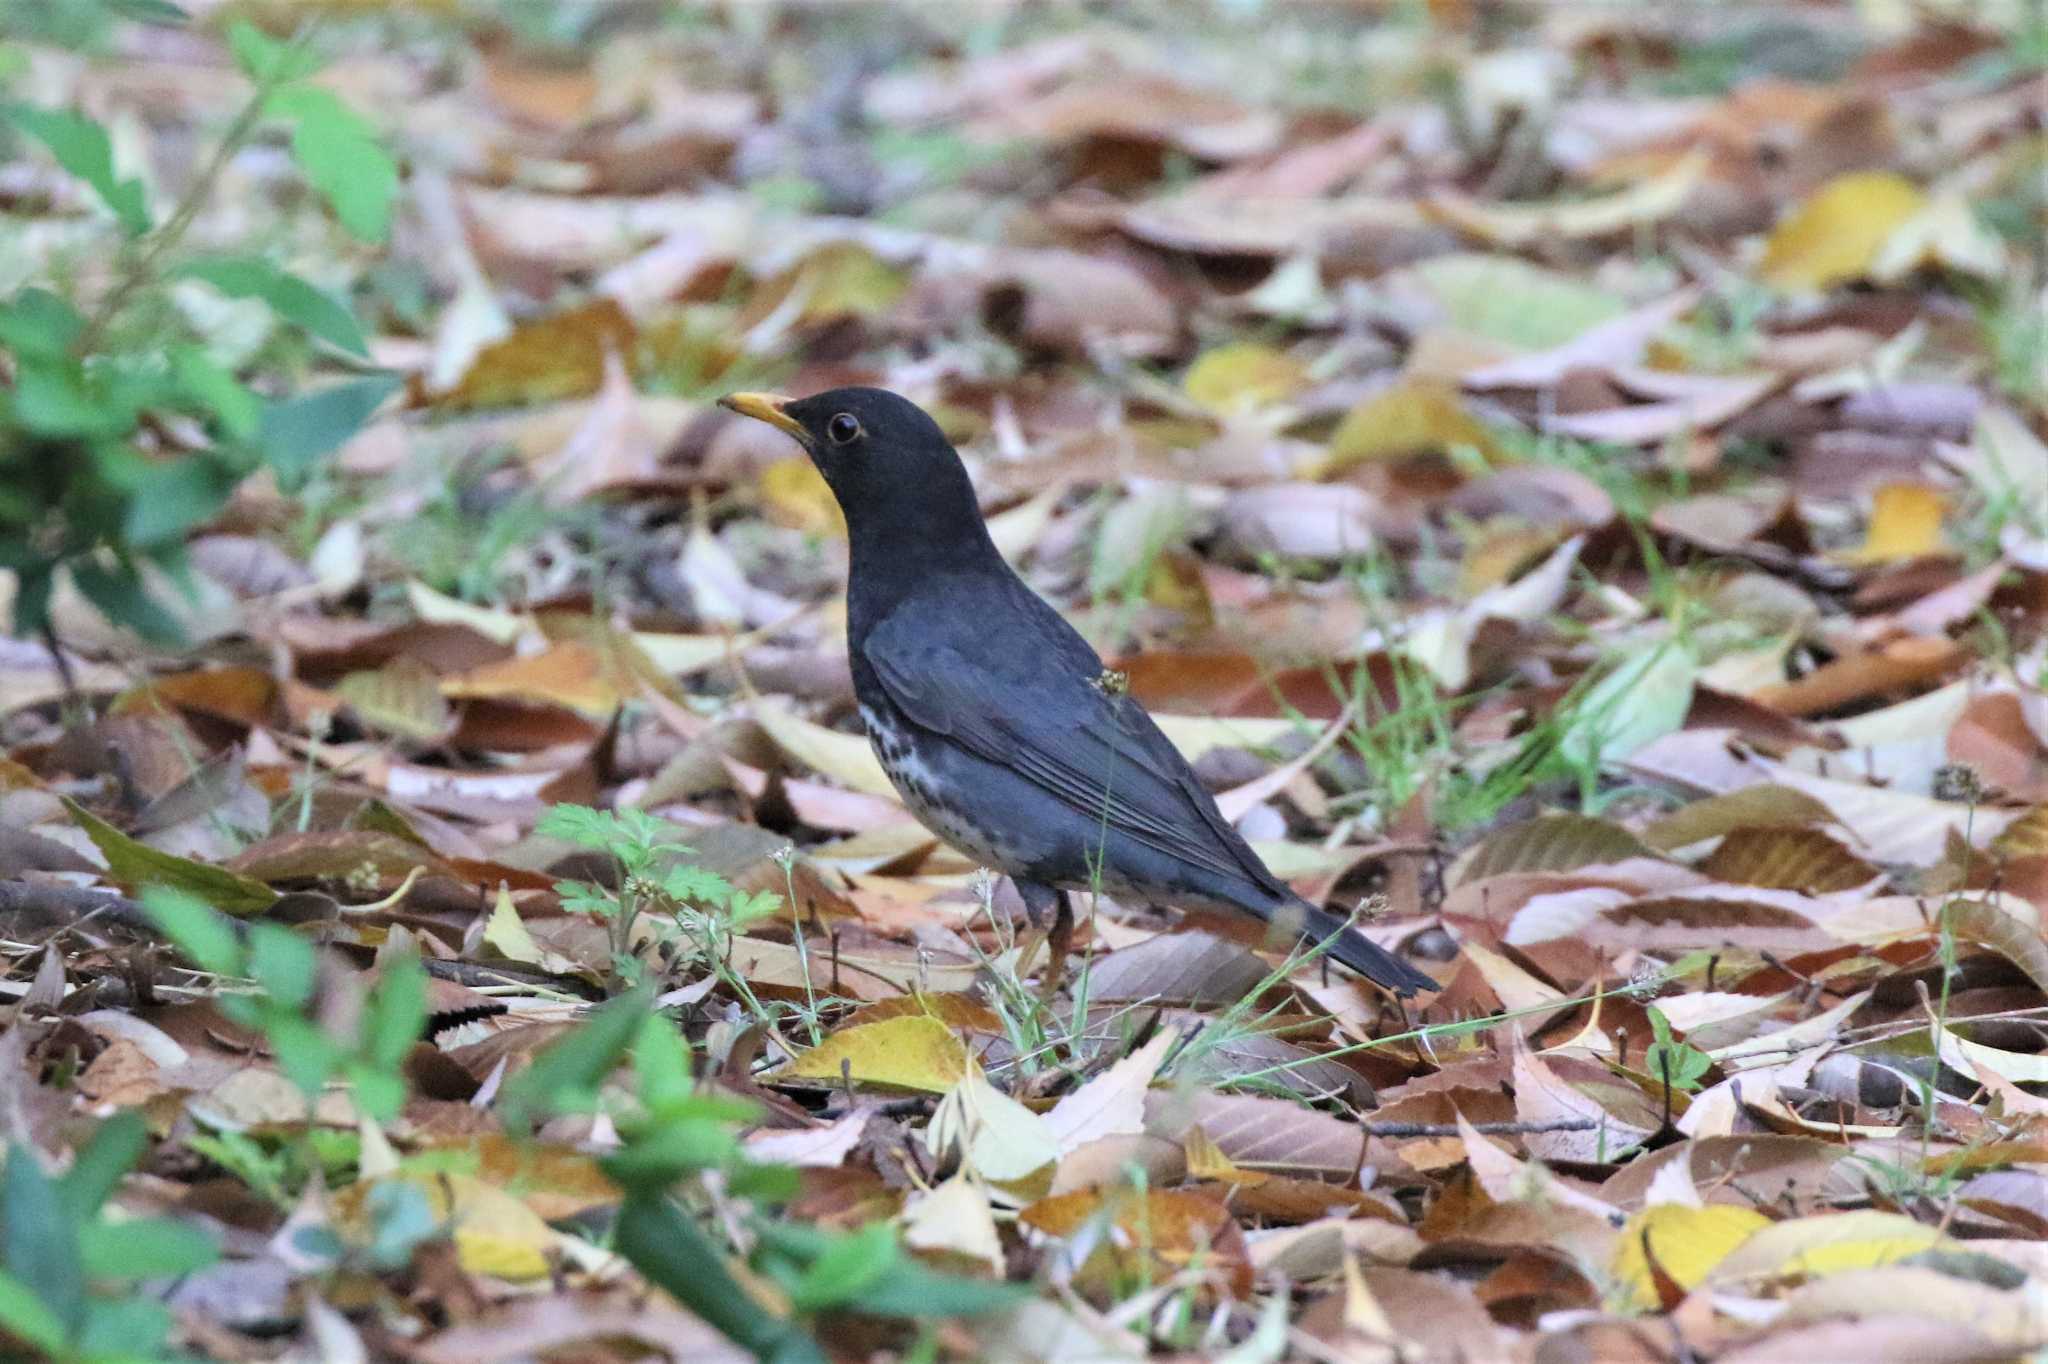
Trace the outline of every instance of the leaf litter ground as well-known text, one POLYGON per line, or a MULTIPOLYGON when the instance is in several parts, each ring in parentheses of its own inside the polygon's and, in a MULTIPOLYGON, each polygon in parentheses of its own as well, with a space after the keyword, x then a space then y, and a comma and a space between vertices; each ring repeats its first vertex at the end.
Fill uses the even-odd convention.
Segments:
MULTIPOLYGON (((409 169, 388 246, 350 244, 321 202, 286 192, 262 138, 237 148, 191 228, 201 244, 269 254, 316 283, 312 345, 201 290, 166 320, 266 392, 340 383, 358 338, 387 381, 361 430, 297 481, 251 476, 189 541, 190 588, 161 590, 189 647, 149 645, 60 581, 50 638, 9 640, 0 661, 0 890, 9 974, 6 1232, 79 1247, 69 1272, 9 1251, 6 1331, 69 1359, 112 1279, 139 1280, 184 1349, 209 1358, 620 1359, 820 1348, 833 1358, 1527 1359, 2001 1358, 2043 1348, 2048 1106, 2048 472, 2039 25, 2022 6, 1607 11, 1450 3, 1413 7, 755 7, 674 15, 590 6, 339 5, 304 42, 409 169), (962 447, 1003 551, 1116 662, 1274 869, 1440 982, 1406 1009, 1228 922, 1093 900, 1059 991, 1016 898, 908 819, 857 731, 844 653, 844 530, 826 488, 780 436, 711 406, 728 389, 880 383, 925 403, 962 447)), ((199 3, 183 28, 112 23, 83 60, 30 18, 4 52, 23 92, 106 118, 138 192, 172 199, 236 106, 220 75, 237 21, 291 37, 295 7, 199 3)), ((47 158, 8 167, 6 278, 95 298, 119 230, 47 158)))

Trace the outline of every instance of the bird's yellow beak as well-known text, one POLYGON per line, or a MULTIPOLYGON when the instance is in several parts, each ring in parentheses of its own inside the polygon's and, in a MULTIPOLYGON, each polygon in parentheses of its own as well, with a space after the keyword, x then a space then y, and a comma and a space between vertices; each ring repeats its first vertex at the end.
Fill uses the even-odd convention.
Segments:
POLYGON ((784 410, 793 399, 775 394, 752 392, 736 392, 719 399, 720 406, 740 414, 766 423, 788 434, 803 444, 808 445, 807 433, 801 424, 784 410))

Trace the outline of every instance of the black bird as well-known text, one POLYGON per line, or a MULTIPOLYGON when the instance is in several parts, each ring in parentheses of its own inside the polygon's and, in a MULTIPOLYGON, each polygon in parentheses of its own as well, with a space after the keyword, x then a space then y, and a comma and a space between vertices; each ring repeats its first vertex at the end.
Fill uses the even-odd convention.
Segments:
POLYGON ((851 670, 862 717, 879 760, 913 814, 961 853, 1012 877, 1035 922, 1052 906, 1068 924, 1067 889, 1097 887, 1121 899, 1243 912, 1319 941, 1331 938, 1330 956, 1400 995, 1438 988, 1435 981, 1287 889, 1225 820, 1184 759, 1075 629, 1013 573, 988 534, 964 464, 931 417, 912 402, 882 389, 844 387, 799 400, 757 393, 732 393, 721 405, 785 431, 800 443, 835 494, 848 524, 851 555, 848 613, 851 670))

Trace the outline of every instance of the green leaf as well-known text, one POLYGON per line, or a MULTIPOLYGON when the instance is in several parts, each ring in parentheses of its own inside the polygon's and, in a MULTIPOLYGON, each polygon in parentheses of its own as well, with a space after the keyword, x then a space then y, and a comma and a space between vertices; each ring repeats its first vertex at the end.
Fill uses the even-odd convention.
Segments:
POLYGON ((114 214, 129 237, 138 237, 152 227, 144 187, 137 179, 117 179, 110 140, 104 128, 94 120, 67 110, 48 110, 20 104, 0 105, 0 113, 26 134, 43 143, 66 171, 86 182, 114 214))
POLYGON ((96 1299, 89 1302, 85 1324, 79 1338, 80 1354, 95 1364, 144 1364, 173 1364, 161 1353, 173 1323, 168 1308, 153 1299, 136 1295, 117 1299, 96 1299))
POLYGON ((1645 1054, 1645 1070, 1652 1078, 1665 1081, 1674 1089, 1688 1092, 1696 1088, 1712 1067, 1712 1058, 1699 1049, 1674 1039, 1669 1022, 1661 1010, 1652 1007, 1647 1010, 1655 1039, 1645 1054))
POLYGON ((214 417, 227 435, 237 441, 248 441, 258 433, 264 410, 263 401, 224 368, 215 363, 195 346, 177 346, 170 353, 173 373, 185 394, 198 408, 214 417))
POLYGON ((658 1013, 649 1016, 643 1024, 633 1050, 633 1061, 638 1083, 638 1092, 642 1105, 651 1110, 669 1102, 687 1100, 692 1094, 691 1049, 672 1021, 658 1013))
POLYGON ((418 956, 407 955, 385 963, 369 997, 363 1026, 362 1053, 371 1064, 393 1069, 398 1067, 422 1035, 427 1016, 427 977, 418 956))
POLYGON ((72 1164, 59 1181, 59 1192, 74 1219, 81 1221, 93 1217, 139 1158, 147 1142, 147 1127, 138 1113, 126 1109, 101 1123, 84 1146, 75 1153, 72 1164))
MULTIPOLYGON (((91 559, 75 559, 70 566, 72 581, 82 594, 112 622, 135 631, 147 641, 168 648, 182 647, 185 641, 183 628, 150 594, 137 571, 130 563, 108 566, 91 559)), ((219 878, 230 874, 150 849, 150 853, 184 867, 199 867, 209 884, 219 884, 219 878)), ((159 555, 171 547, 168 543, 155 551, 159 555)))
POLYGON ((367 359, 367 346, 359 325, 347 304, 299 277, 257 257, 229 256, 189 262, 176 273, 203 281, 231 298, 258 298, 266 303, 284 319, 343 350, 367 359))
POLYGON ((295 1014, 274 1008, 264 1012, 262 1027, 280 1069, 309 1099, 317 1094, 345 1061, 344 1049, 314 1023, 295 1014))
POLYGON ((64 1324, 32 1288, 11 1274, 0 1270, 0 1327, 50 1356, 62 1356, 69 1333, 64 1324))
POLYGON ((358 1108, 379 1121, 388 1121, 396 1116, 405 1103, 407 1087, 403 1073, 393 1069, 374 1066, 362 1061, 348 1063, 345 1069, 358 1108))
POLYGON ((243 915, 261 912, 277 900, 277 893, 267 885, 219 867, 166 853, 127 836, 68 799, 64 804, 109 862, 109 877, 133 894, 155 886, 185 893, 230 914, 243 915))
POLYGON ((247 972, 267 993, 274 1002, 292 1010, 300 1010, 311 1000, 317 979, 318 957, 313 945, 291 929, 278 924, 259 922, 249 927, 247 972))
POLYGON ((598 1086, 623 1056, 638 1034, 649 1008, 650 992, 641 987, 601 1005, 577 1026, 538 1052, 529 1066, 505 1084, 498 1107, 505 1127, 516 1135, 524 1136, 538 1119, 555 1113, 587 1109, 598 1086))
MULTIPOLYGON (((931 1270, 913 1257, 898 1255, 888 1270, 867 1291, 857 1309, 870 1314, 918 1318, 976 1315, 1014 1308, 1026 1294, 1019 1286, 958 1277, 931 1270)), ((835 1235, 815 1227, 786 1221, 758 1221, 755 1226, 764 1248, 803 1264, 822 1255, 835 1235)))
POLYGON ((0 344, 15 351, 17 356, 56 359, 65 357, 84 330, 85 320, 64 298, 40 288, 23 288, 0 311, 0 344))
POLYGON ((216 1262, 220 1251, 214 1238, 195 1225, 167 1218, 142 1218, 123 1221, 93 1221, 80 1228, 80 1252, 85 1271, 89 1277, 131 1280, 188 1273, 216 1262))
POLYGON ((1699 668, 1699 658, 1687 640, 1672 639, 1626 657, 1588 691, 1570 715, 1560 742, 1560 752, 1567 761, 1581 766, 1618 761, 1681 726, 1690 707, 1699 668))
POLYGON ((858 1304, 895 1263, 901 1253, 893 1228, 886 1222, 874 1222, 849 1235, 833 1238, 809 1264, 798 1281, 791 1287, 791 1301, 802 1312, 858 1304))
POLYGON ((408 1179, 386 1180, 372 1188, 365 1202, 373 1230, 369 1254, 373 1263, 396 1268, 409 1263, 416 1246, 435 1235, 439 1229, 437 1218, 424 1190, 408 1179))
POLYGON ((295 159, 311 184, 327 199, 345 228, 362 240, 375 243, 385 240, 398 187, 398 167, 378 140, 371 125, 326 88, 307 86, 281 90, 271 101, 272 110, 294 121, 292 143, 295 159))
POLYGON ((245 971, 245 953, 231 922, 190 891, 161 885, 145 889, 140 896, 146 913, 171 942, 200 969, 217 975, 240 977, 245 971))
POLYGON ((609 851, 615 844, 627 841, 626 829, 615 814, 585 806, 570 804, 558 804, 551 807, 536 824, 534 831, 538 836, 561 839, 592 850, 609 851))
POLYGON ((189 15, 170 0, 102 0, 110 13, 139 22, 166 27, 182 26, 189 21, 189 15))
POLYGON ((942 1273, 908 1257, 900 1257, 868 1291, 858 1309, 874 1315, 926 1319, 980 1315, 1014 1309, 1026 1296, 1019 1286, 942 1273))
POLYGON ((237 65, 250 79, 259 83, 281 84, 311 75, 321 67, 321 59, 309 49, 273 38, 245 20, 238 20, 230 25, 228 35, 229 45, 237 65))
POLYGON ((686 1216, 664 1196, 634 1194, 624 1200, 614 1226, 614 1247, 646 1277, 741 1347, 761 1358, 783 1360, 793 1364, 824 1364, 825 1354, 797 1324, 769 1312, 734 1280, 723 1257, 698 1224, 686 1216))
POLYGON ((123 521, 123 535, 128 545, 141 548, 180 542, 188 531, 212 517, 226 502, 241 479, 237 473, 206 452, 195 452, 161 463, 145 493, 130 500, 123 521))
POLYGON ((4 1179, 0 1179, 0 1267, 34 1293, 62 1326, 65 1336, 74 1335, 83 1324, 86 1286, 79 1250, 77 1225, 31 1149, 16 1141, 8 1149, 4 1179))
POLYGON ((308 395, 270 405, 265 412, 258 437, 267 462, 288 489, 295 487, 309 474, 315 462, 350 438, 403 382, 398 375, 379 374, 338 384, 308 395))
POLYGON ((656 1194, 687 1174, 723 1167, 738 1154, 739 1146, 734 1126, 726 1122, 689 1119, 665 1121, 636 1137, 602 1163, 605 1174, 624 1189, 656 1194))
POLYGON ((13 415, 22 426, 41 435, 82 437, 123 436, 134 427, 133 412, 105 401, 90 389, 82 366, 67 358, 33 358, 24 354, 20 360, 13 399, 13 415))

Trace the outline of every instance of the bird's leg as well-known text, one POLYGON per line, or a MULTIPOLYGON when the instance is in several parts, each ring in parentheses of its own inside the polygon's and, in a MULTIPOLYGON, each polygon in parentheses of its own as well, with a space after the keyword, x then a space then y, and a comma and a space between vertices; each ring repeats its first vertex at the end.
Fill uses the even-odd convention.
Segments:
POLYGON ((1042 882, 1018 880, 1016 884, 1033 927, 1043 927, 1045 909, 1049 906, 1055 909, 1053 923, 1047 935, 1049 959, 1042 977, 1039 992, 1041 1000, 1051 999, 1063 981, 1065 962, 1071 946, 1073 931, 1073 915, 1069 893, 1042 882))
POLYGON ((1048 935, 1049 960, 1040 986, 1040 1001, 1051 1001, 1063 982, 1066 964, 1072 943, 1074 923, 1070 894, 1067 890, 1058 890, 1055 919, 1048 935))

